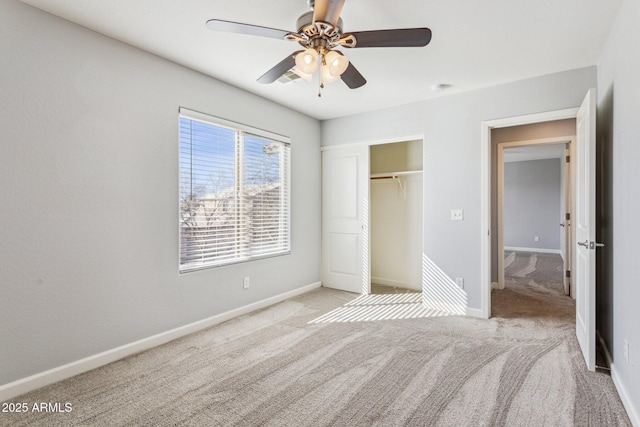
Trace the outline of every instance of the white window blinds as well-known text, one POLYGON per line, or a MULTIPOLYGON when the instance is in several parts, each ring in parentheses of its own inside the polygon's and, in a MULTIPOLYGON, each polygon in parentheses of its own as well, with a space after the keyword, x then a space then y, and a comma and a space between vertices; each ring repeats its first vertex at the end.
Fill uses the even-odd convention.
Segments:
POLYGON ((181 108, 179 117, 180 173, 179 228, 180 232, 179 267, 181 272, 245 261, 262 257, 286 254, 290 252, 290 237, 289 144, 287 138, 228 122, 181 108))

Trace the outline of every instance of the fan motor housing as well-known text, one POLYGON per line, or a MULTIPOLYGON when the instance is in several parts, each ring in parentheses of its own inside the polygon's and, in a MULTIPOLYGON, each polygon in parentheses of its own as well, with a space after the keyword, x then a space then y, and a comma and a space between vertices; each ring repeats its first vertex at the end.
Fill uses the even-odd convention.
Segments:
POLYGON ((326 34, 333 38, 337 34, 342 34, 343 30, 343 22, 341 18, 338 21, 337 25, 334 27, 328 23, 320 22, 314 24, 313 19, 314 13, 313 11, 309 11, 300 16, 297 21, 298 33, 307 35, 310 38, 320 35, 318 26, 321 26, 326 34))

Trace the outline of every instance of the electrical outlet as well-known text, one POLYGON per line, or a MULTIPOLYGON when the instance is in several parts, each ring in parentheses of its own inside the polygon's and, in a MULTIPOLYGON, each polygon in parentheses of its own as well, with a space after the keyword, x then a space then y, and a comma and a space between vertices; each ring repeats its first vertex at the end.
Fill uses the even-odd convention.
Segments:
POLYGON ((243 287, 244 289, 248 289, 250 286, 250 278, 249 276, 245 276, 243 280, 243 287))
POLYGON ((624 340, 623 343, 623 348, 624 358, 627 364, 628 364, 630 359, 629 356, 629 342, 626 340, 624 340))
POLYGON ((456 277, 455 280, 457 285, 462 289, 464 289, 464 278, 460 277, 456 277))
POLYGON ((463 219, 463 210, 461 209, 452 209, 451 212, 451 220, 458 221, 462 221, 463 219))
POLYGON ((535 236, 534 238, 534 242, 538 242, 540 241, 540 237, 539 236, 535 236))

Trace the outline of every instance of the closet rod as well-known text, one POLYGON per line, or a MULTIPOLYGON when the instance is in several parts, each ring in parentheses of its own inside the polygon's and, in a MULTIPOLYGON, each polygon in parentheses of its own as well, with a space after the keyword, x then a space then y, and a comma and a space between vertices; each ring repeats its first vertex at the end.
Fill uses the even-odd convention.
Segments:
POLYGON ((402 176, 406 176, 411 175, 420 174, 423 172, 420 170, 416 171, 412 171, 392 172, 381 173, 375 174, 371 174, 370 177, 372 179, 396 179, 402 176))
POLYGON ((369 178, 373 180, 384 179, 396 179, 400 178, 396 175, 388 175, 384 176, 372 176, 369 178))

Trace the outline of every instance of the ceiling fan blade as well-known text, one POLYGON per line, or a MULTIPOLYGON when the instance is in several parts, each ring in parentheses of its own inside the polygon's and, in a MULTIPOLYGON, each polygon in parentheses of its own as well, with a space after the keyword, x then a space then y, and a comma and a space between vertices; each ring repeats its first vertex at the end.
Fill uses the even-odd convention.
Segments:
POLYGON ((291 34, 291 32, 277 29, 248 24, 212 19, 206 22, 207 28, 214 31, 219 31, 243 34, 284 40, 287 35, 291 34))
POLYGON ((353 65, 352 63, 349 63, 349 66, 341 76, 341 78, 346 85, 351 89, 356 89, 365 85, 367 81, 353 65))
POLYGON ((378 30, 371 31, 355 32, 343 35, 343 38, 348 38, 352 35, 355 39, 355 45, 344 44, 345 47, 359 48, 378 47, 421 47, 425 46, 431 41, 432 33, 429 28, 410 28, 408 29, 378 30))
POLYGON ((313 22, 324 22, 330 24, 335 27, 338 22, 341 13, 345 2, 345 0, 315 0, 314 9, 313 22))
POLYGON ((268 71, 263 75, 257 79, 257 82, 263 84, 269 84, 274 82, 282 76, 282 75, 295 66, 295 56, 302 51, 296 51, 287 57, 268 71))

